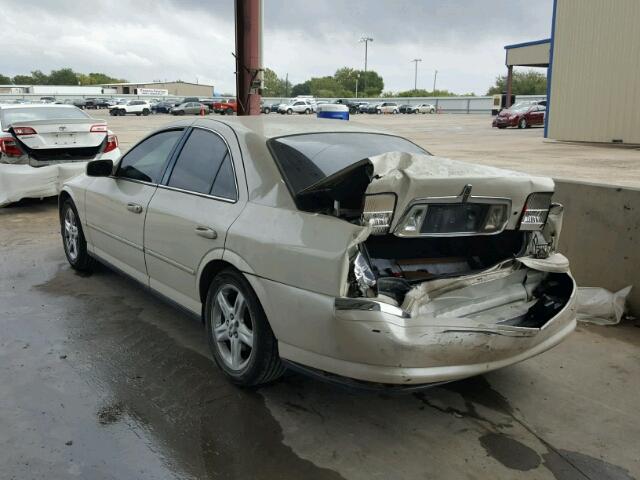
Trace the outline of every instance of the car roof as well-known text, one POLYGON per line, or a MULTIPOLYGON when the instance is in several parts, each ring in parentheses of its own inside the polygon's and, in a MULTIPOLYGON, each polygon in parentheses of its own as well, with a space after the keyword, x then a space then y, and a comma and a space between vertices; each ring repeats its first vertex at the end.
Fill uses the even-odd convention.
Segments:
POLYGON ((240 116, 217 119, 203 118, 192 121, 183 121, 178 123, 182 125, 189 124, 193 126, 211 127, 214 122, 226 124, 239 134, 254 134, 268 139, 277 137, 304 134, 345 132, 374 133, 388 133, 354 122, 341 120, 292 117, 280 117, 276 118, 258 115, 254 116, 240 116))
POLYGON ((0 104, 0 109, 24 108, 78 108, 73 105, 67 104, 49 104, 36 103, 32 104, 0 104))

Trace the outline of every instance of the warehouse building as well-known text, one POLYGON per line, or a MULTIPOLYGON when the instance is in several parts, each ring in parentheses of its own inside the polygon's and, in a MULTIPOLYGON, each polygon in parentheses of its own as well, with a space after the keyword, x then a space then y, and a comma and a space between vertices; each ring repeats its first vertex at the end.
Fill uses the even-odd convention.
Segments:
POLYGON ((140 82, 103 84, 102 86, 115 89, 115 93, 122 95, 130 94, 135 95, 146 95, 161 96, 165 95, 176 96, 184 96, 209 97, 213 96, 214 89, 213 85, 194 83, 179 81, 174 81, 170 82, 140 82))
POLYGON ((545 137, 557 140, 633 144, 640 144, 640 50, 640 0, 554 0, 551 33, 552 38, 506 46, 506 63, 508 71, 508 91, 514 66, 547 67, 547 112, 545 120, 545 137))

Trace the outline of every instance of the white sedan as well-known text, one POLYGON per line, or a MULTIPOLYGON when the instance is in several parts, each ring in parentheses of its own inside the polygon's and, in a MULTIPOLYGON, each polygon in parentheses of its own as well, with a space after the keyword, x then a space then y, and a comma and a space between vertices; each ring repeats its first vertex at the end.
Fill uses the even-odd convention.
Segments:
POLYGON ((0 206, 26 198, 39 198, 57 195, 63 182, 69 178, 83 172, 87 161, 97 159, 116 159, 120 157, 117 137, 108 129, 107 123, 103 120, 95 119, 73 105, 37 104, 13 104, 0 106, 0 206))
POLYGON ((552 203, 553 180, 436 157, 402 137, 337 120, 267 118, 260 116, 217 120, 201 118, 171 124, 145 138, 118 161, 99 160, 88 163, 87 173, 66 183, 59 200, 63 246, 70 265, 77 270, 90 270, 96 260, 112 266, 203 319, 214 361, 233 383, 256 386, 278 378, 286 366, 350 384, 386 384, 401 388, 421 386, 480 374, 519 362, 553 347, 575 329, 575 287, 566 258, 556 252, 563 207, 552 203))

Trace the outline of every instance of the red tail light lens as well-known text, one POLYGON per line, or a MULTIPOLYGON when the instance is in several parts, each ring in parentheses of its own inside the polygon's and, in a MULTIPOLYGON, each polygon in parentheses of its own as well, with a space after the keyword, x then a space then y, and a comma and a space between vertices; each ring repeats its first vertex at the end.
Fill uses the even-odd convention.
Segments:
POLYGON ((105 133, 108 131, 107 126, 106 124, 99 124, 91 126, 90 131, 92 133, 104 132, 105 133))
POLYGON ((23 153, 16 143, 12 138, 0 138, 0 152, 10 157, 19 157, 23 155, 23 153))
POLYGON ((118 147, 118 143, 117 136, 113 135, 109 135, 107 138, 107 143, 105 149, 103 153, 106 153, 114 150, 118 147))
POLYGON ((38 133, 31 127, 15 127, 14 126, 13 131, 16 136, 27 135, 32 135, 38 133))

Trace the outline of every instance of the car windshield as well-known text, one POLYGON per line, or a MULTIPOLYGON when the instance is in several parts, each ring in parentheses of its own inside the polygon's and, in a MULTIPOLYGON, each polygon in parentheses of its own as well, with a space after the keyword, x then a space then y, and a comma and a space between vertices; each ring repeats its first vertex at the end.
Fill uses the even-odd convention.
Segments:
POLYGON ((521 103, 517 103, 510 107, 510 110, 516 112, 520 112, 527 111, 532 105, 531 103, 527 102, 519 102, 521 103))
POLYGON ((320 133, 296 135, 272 139, 268 143, 276 162, 279 166, 284 178, 292 192, 295 194, 333 174, 361 160, 384 153, 396 151, 409 153, 428 154, 424 149, 403 138, 390 135, 369 133, 343 133, 320 133))
POLYGON ((46 120, 85 119, 90 117, 81 110, 76 108, 68 108, 46 107, 40 108, 12 108, 0 110, 0 123, 5 129, 15 122, 24 122, 46 120))

